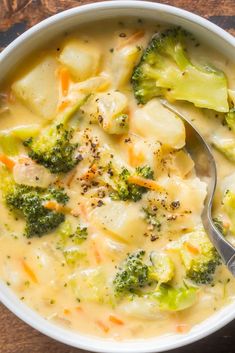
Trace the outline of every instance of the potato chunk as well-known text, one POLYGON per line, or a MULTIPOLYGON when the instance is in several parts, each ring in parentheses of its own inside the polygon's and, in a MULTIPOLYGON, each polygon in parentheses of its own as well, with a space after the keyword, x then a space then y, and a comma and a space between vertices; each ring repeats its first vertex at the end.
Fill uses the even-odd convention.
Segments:
POLYGON ((97 74, 100 62, 100 53, 97 47, 93 44, 87 43, 80 40, 73 39, 67 42, 64 47, 59 57, 59 61, 69 69, 75 80, 80 81, 84 80, 88 78, 97 74))
POLYGON ((59 92, 59 84, 58 80, 56 76, 56 71, 58 67, 58 63, 56 59, 53 55, 47 55, 42 58, 23 76, 12 85, 12 89, 17 98, 18 98, 34 113, 44 118, 50 118, 54 116, 58 102, 59 92))
POLYGON ((127 99, 125 95, 119 92, 115 91, 109 91, 111 92, 99 93, 92 96, 88 99, 87 103, 83 105, 83 111, 87 119, 88 119, 92 122, 98 122, 105 132, 109 134, 122 134, 128 132, 128 116, 125 112, 127 108, 127 99))
POLYGON ((124 85, 127 84, 130 80, 133 69, 137 62, 141 54, 141 52, 136 45, 129 45, 122 48, 118 49, 115 50, 112 57, 111 66, 111 70, 114 80, 114 87, 116 88, 120 88, 124 85))
POLYGON ((185 144, 185 128, 183 123, 181 119, 167 109, 163 107, 157 99, 153 99, 142 108, 135 111, 133 122, 133 129, 139 134, 144 137, 154 136, 156 140, 167 146, 178 149, 183 147, 185 144))
POLYGON ((129 204, 125 202, 119 201, 111 202, 107 203, 101 207, 94 210, 92 216, 93 222, 97 224, 112 238, 118 240, 125 243, 133 244, 135 247, 141 244, 145 239, 144 235, 147 226, 146 223, 141 215, 141 213, 137 204, 129 204))

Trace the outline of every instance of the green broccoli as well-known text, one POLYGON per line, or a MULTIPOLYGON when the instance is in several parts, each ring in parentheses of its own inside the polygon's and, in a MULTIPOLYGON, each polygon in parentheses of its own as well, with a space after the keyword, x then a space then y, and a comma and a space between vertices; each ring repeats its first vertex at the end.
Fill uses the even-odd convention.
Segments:
POLYGON ((225 156, 228 160, 234 163, 235 163, 235 141, 233 137, 230 138, 218 136, 214 135, 212 139, 212 146, 225 156))
POLYGON ((75 231, 71 236, 72 242, 76 244, 80 244, 84 242, 87 239, 88 235, 87 227, 78 226, 75 231))
POLYGON ((139 250, 129 255, 125 260, 120 268, 119 268, 113 281, 114 290, 116 295, 119 296, 124 294, 135 293, 139 291, 139 290, 147 285, 151 282, 149 275, 150 271, 149 267, 142 261, 145 255, 145 251, 139 250))
POLYGON ((234 132, 235 132, 235 108, 232 108, 225 116, 225 121, 227 125, 229 128, 230 129, 234 132))
POLYGON ((161 223, 157 214, 157 207, 153 206, 154 207, 149 207, 143 208, 144 214, 144 218, 149 225, 151 225, 152 229, 157 232, 159 233, 160 232, 162 227, 162 223, 161 223))
POLYGON ((107 122, 100 116, 98 119, 98 120, 100 124, 104 130, 106 132, 109 134, 119 135, 128 133, 129 125, 129 116, 126 114, 118 114, 118 115, 114 117, 107 122))
POLYGON ((153 266, 152 270, 151 271, 150 277, 155 279, 158 283, 168 283, 174 277, 175 271, 175 267, 173 262, 170 257, 166 254, 162 252, 158 252, 154 251, 150 253, 150 260, 153 266))
POLYGON ((0 149, 4 154, 13 156, 18 154, 19 152, 19 147, 21 142, 30 137, 36 136, 39 132, 39 125, 33 124, 29 125, 23 125, 17 126, 13 128, 8 128, 10 129, 0 131, 0 149))
POLYGON ((51 173, 65 173, 70 171, 78 164, 79 160, 76 156, 75 152, 78 146, 78 143, 72 143, 71 141, 73 137, 74 130, 67 126, 69 120, 73 115, 81 106, 87 99, 83 99, 70 109, 64 114, 60 113, 57 117, 54 122, 51 126, 45 128, 39 136, 35 138, 31 137, 24 141, 24 146, 29 147, 29 157, 49 169, 51 173))
POLYGON ((198 288, 194 287, 189 287, 185 286, 177 288, 178 287, 174 287, 164 284, 157 288, 157 290, 153 292, 150 296, 150 298, 152 298, 157 301, 158 305, 161 310, 174 311, 179 311, 184 310, 190 307, 194 304, 195 304, 197 297, 198 288))
POLYGON ((79 224, 74 231, 71 223, 67 220, 60 226, 58 230, 58 234, 60 238, 59 245, 58 243, 59 248, 65 248, 66 246, 75 244, 78 245, 82 244, 87 238, 88 236, 88 232, 87 227, 82 226, 79 224))
POLYGON ((63 213, 53 211, 48 209, 44 207, 44 203, 49 200, 55 200, 63 205, 67 203, 69 199, 67 195, 62 189, 58 189, 50 188, 46 190, 45 189, 32 187, 21 185, 13 185, 5 195, 5 200, 7 205, 12 211, 17 212, 21 215, 23 215, 26 221, 26 225, 24 235, 29 238, 36 236, 40 237, 48 233, 58 227, 66 219, 63 213))
POLYGON ((227 235, 227 230, 224 225, 222 221, 218 218, 214 217, 216 218, 213 218, 213 222, 216 227, 224 237, 225 236, 227 235))
MULTIPOLYGON (((131 200, 135 202, 139 201, 142 197, 143 193, 147 192, 147 188, 133 184, 128 182, 128 178, 131 174, 125 167, 120 174, 115 178, 115 190, 111 195, 112 199, 115 200, 122 200, 124 201, 131 200)), ((148 166, 144 166, 142 167, 137 167, 135 173, 137 175, 147 179, 153 179, 154 173, 152 169, 148 166)))
POLYGON ((24 142, 24 146, 29 148, 28 156, 38 163, 49 169, 51 173, 64 173, 68 172, 72 169, 78 164, 79 160, 75 156, 75 151, 79 145, 76 143, 70 143, 73 136, 73 129, 65 129, 65 126, 62 124, 46 129, 37 139, 30 138, 24 142))
POLYGON ((83 264, 85 260, 86 262, 86 254, 85 252, 81 252, 80 249, 76 249, 70 248, 72 249, 65 249, 63 252, 64 257, 67 264, 68 265, 71 267, 78 267, 78 265, 82 262, 83 264))
POLYGON ((230 221, 230 229, 233 234, 235 234, 235 193, 230 190, 227 190, 224 195, 223 200, 223 207, 230 221))
POLYGON ((207 236, 203 231, 198 231, 190 233, 183 237, 182 242, 180 248, 180 252, 182 260, 186 270, 186 276, 197 284, 210 284, 213 280, 213 276, 217 267, 217 266, 221 264, 221 260, 219 255, 207 236))
POLYGON ((164 32, 155 35, 149 44, 132 75, 132 83, 135 95, 138 102, 144 104, 154 97, 163 96, 167 98, 171 101, 176 100, 185 100, 193 103, 195 106, 223 112, 228 112, 227 85, 227 80, 223 72, 208 65, 200 66, 192 63, 186 51, 185 44, 186 38, 191 38, 190 34, 178 27, 169 29, 164 32))

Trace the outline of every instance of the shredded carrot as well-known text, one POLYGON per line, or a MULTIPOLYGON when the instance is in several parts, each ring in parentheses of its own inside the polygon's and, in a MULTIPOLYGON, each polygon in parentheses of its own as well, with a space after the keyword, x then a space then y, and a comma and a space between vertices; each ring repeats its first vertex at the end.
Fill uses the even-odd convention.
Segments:
POLYGON ((137 154, 134 149, 134 147, 131 143, 128 147, 128 150, 129 162, 131 166, 136 167, 140 165, 143 161, 143 157, 144 157, 142 153, 137 154))
POLYGON ((69 107, 70 101, 66 100, 64 100, 60 102, 57 108, 57 111, 60 112, 65 110, 66 107, 67 109, 68 105, 69 107))
POLYGON ((85 204, 81 203, 80 206, 80 212, 82 216, 84 219, 84 220, 88 220, 88 216, 87 211, 85 204))
POLYGON ((97 168, 96 164, 93 164, 80 178, 80 179, 85 180, 92 180, 95 176, 97 172, 97 168))
POLYGON ((155 181, 150 179, 146 179, 142 177, 133 175, 135 176, 129 176, 128 178, 128 182, 150 189, 155 191, 162 192, 164 191, 164 188, 155 181))
POLYGON ((75 208, 73 209, 72 209, 70 213, 71 213, 72 216, 77 217, 80 215, 80 210, 76 208, 75 208))
POLYGON ((115 316, 114 315, 110 315, 109 318, 110 321, 115 324, 120 325, 124 325, 124 322, 115 316))
POLYGON ((72 312, 68 309, 64 309, 64 314, 66 315, 68 315, 72 312))
POLYGON ((71 212, 71 209, 60 204, 53 200, 48 200, 50 201, 47 201, 42 205, 46 208, 50 210, 52 210, 58 212, 66 213, 71 212))
POLYGON ((189 326, 186 324, 177 324, 176 327, 176 331, 177 333, 181 333, 181 334, 185 333, 189 331, 189 326))
POLYGON ((127 38, 121 42, 117 48, 117 49, 121 49, 126 46, 133 43, 138 40, 142 38, 143 36, 144 38, 145 32, 142 30, 138 30, 140 31, 137 31, 127 38))
POLYGON ((106 333, 109 331, 109 327, 101 321, 100 320, 96 320, 98 321, 95 321, 98 326, 106 333))
POLYGON ((76 167, 74 170, 70 172, 66 181, 66 185, 69 187, 70 187, 75 177, 77 172, 76 167))
POLYGON ((65 67, 61 67, 63 68, 60 68, 59 72, 59 76, 61 84, 61 87, 62 95, 65 96, 67 95, 69 87, 70 77, 68 69, 65 67))
POLYGON ((188 251, 194 255, 198 255, 200 252, 198 248, 188 242, 185 242, 185 245, 188 251))
POLYGON ((101 257, 101 256, 99 252, 95 243, 93 241, 93 247, 95 259, 98 265, 99 264, 100 264, 102 260, 101 257))
POLYGON ((35 274, 29 265, 23 260, 22 259, 22 264, 23 268, 26 273, 34 283, 38 283, 38 280, 35 274))
POLYGON ((4 164, 9 170, 12 170, 14 168, 15 164, 15 163, 12 159, 7 156, 2 154, 1 156, 0 154, 0 162, 4 164))

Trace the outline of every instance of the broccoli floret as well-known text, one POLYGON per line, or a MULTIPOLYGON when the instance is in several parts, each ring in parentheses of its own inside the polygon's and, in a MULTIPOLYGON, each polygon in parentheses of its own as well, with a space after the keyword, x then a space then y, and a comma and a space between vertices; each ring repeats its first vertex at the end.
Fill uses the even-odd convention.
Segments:
POLYGON ((213 218, 213 222, 216 227, 224 237, 225 236, 227 235, 227 230, 224 225, 222 221, 218 218, 213 218))
POLYGON ((219 255, 207 236, 203 231, 197 231, 199 232, 194 232, 187 235, 183 238, 182 246, 180 250, 182 260, 186 270, 186 276, 197 284, 210 284, 213 280, 213 276, 218 265, 222 263, 219 255))
POLYGON ((74 234, 72 234, 71 238, 73 243, 77 244, 81 244, 83 242, 87 239, 88 235, 87 227, 78 226, 74 234))
POLYGON ((219 136, 219 137, 215 135, 212 140, 212 146, 225 156, 228 160, 234 163, 235 163, 235 141, 233 137, 232 138, 228 138, 219 136))
POLYGON ((48 194, 45 194, 44 198, 48 200, 54 199, 56 201, 60 204, 65 205, 69 200, 69 196, 63 191, 65 190, 61 188, 49 187, 48 190, 48 194))
POLYGON ((194 287, 189 287, 185 286, 177 288, 167 285, 164 284, 157 288, 157 290, 149 296, 156 300, 161 310, 174 311, 180 311, 188 308, 195 304, 197 297, 197 293, 198 289, 194 287))
POLYGON ((44 206, 44 202, 51 200, 56 200, 62 204, 66 204, 68 200, 68 196, 60 189, 48 189, 48 190, 21 185, 15 185, 10 192, 6 193, 5 198, 6 203, 9 208, 13 211, 23 215, 26 221, 26 225, 24 235, 29 238, 35 236, 40 237, 48 233, 53 230, 61 224, 66 219, 63 213, 53 211, 48 209, 44 206))
POLYGON ((152 263, 153 267, 151 272, 150 277, 155 279, 158 283, 166 283, 170 281, 173 277, 175 273, 175 267, 173 262, 169 256, 167 254, 153 251, 150 255, 150 259, 152 263))
POLYGON ((233 108, 225 115, 225 119, 227 126, 228 124, 229 129, 231 129, 234 133, 235 131, 235 108, 233 108))
POLYGON ((83 243, 87 238, 88 236, 88 232, 87 227, 82 226, 79 224, 75 230, 73 228, 71 223, 67 220, 59 227, 57 234, 58 233, 60 239, 58 243, 58 247, 59 249, 63 249, 67 247, 68 246, 79 245, 83 243))
POLYGON ((136 169, 136 174, 144 178, 149 179, 153 179, 154 175, 154 171, 152 170, 150 166, 144 165, 146 166, 138 167, 136 169))
POLYGON ((68 172, 72 169, 78 164, 79 160, 75 156, 75 151, 79 145, 76 143, 70 143, 73 136, 73 129, 66 129, 64 124, 58 124, 60 125, 53 126, 46 129, 44 131, 39 137, 35 139, 31 138, 25 141, 23 145, 29 148, 28 156, 38 163, 49 169, 51 173, 64 173, 68 172))
POLYGON ((113 283, 115 292, 117 296, 125 294, 133 293, 137 292, 142 288, 149 284, 151 281, 149 277, 150 271, 149 267, 143 262, 144 254, 145 256, 145 251, 139 250, 129 255, 128 255, 128 256, 119 269, 114 279, 113 283))
POLYGON ((153 231, 160 232, 161 230, 162 224, 159 219, 157 215, 157 208, 156 211, 154 207, 146 207, 148 208, 143 208, 144 214, 144 218, 149 225, 151 225, 153 231))
POLYGON ((82 252, 78 249, 76 249, 70 248, 72 249, 67 249, 63 251, 63 254, 65 258, 66 263, 71 267, 77 267, 79 263, 84 262, 86 259, 86 253, 82 252))
POLYGON ((106 122, 106 125, 102 118, 98 119, 100 124, 107 133, 116 135, 125 134, 128 132, 129 126, 129 116, 126 114, 120 114, 110 119, 109 123, 106 122))
POLYGON ((19 152, 19 147, 21 142, 30 137, 37 135, 39 131, 39 126, 35 124, 30 124, 32 125, 24 125, 16 126, 16 127, 5 130, 0 131, 0 149, 4 154, 13 156, 18 154, 19 152))
POLYGON ((138 102, 144 104, 154 97, 163 96, 171 101, 176 100, 185 100, 191 102, 196 106, 223 112, 228 112, 227 87, 227 81, 224 73, 207 65, 201 66, 193 64, 188 56, 185 47, 185 42, 186 38, 191 38, 190 34, 180 28, 172 28, 154 36, 149 44, 142 57, 140 62, 134 70, 132 77, 132 83, 135 95, 138 102))
POLYGON ((68 122, 76 112, 86 101, 88 97, 87 96, 76 103, 64 113, 59 113, 52 125, 45 128, 40 135, 35 138, 31 137, 24 141, 24 146, 29 147, 29 157, 49 169, 51 173, 66 173, 73 169, 78 164, 79 160, 76 156, 75 152, 78 146, 78 143, 72 143, 71 141, 73 137, 74 130, 68 126, 68 122))
MULTIPOLYGON (((135 202, 139 201, 144 193, 147 192, 147 188, 133 184, 128 182, 128 178, 129 176, 130 178, 131 174, 125 167, 120 174, 116 177, 115 184, 115 192, 112 193, 111 196, 113 200, 122 200, 124 201, 131 200, 135 202)), ((144 167, 140 167, 136 168, 136 170, 135 174, 144 178, 149 179, 153 179, 154 173, 152 169, 148 166, 142 166, 144 167)))
POLYGON ((235 193, 230 190, 227 190, 224 195, 223 200, 223 207, 230 221, 230 229, 233 234, 235 234, 235 193))

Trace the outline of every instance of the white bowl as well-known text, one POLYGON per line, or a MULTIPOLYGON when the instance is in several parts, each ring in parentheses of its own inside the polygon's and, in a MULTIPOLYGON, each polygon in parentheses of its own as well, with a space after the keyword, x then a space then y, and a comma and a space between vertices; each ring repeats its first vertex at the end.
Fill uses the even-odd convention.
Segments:
MULTIPOLYGON (((136 16, 147 19, 153 19, 157 22, 165 22, 175 25, 179 25, 192 32, 205 43, 215 47, 224 54, 235 61, 235 38, 217 26, 206 20, 189 12, 170 6, 155 3, 139 1, 112 1, 91 4, 68 10, 47 19, 27 31, 10 44, 0 55, 0 81, 27 55, 39 46, 52 38, 56 35, 74 27, 79 24, 83 24, 97 20, 122 16, 136 16)), ((178 335, 174 334, 143 340, 136 340, 121 342, 117 342, 110 339, 102 339, 85 335, 64 329, 44 319, 20 301, 16 296, 4 283, 0 283, 0 301, 21 319, 39 331, 57 340, 72 346, 96 352, 118 353, 122 352, 131 353, 137 353, 160 352, 183 346, 207 336, 227 324, 235 318, 235 301, 201 323, 195 326, 189 333, 178 335)))

